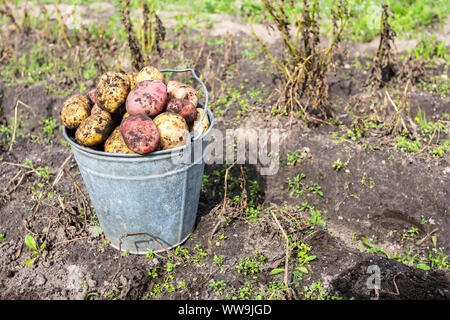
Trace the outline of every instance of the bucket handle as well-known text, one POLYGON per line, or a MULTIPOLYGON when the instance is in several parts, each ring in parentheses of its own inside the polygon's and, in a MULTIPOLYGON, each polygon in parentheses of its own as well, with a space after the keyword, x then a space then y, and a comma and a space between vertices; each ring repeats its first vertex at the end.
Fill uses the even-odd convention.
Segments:
POLYGON ((185 72, 190 71, 195 79, 196 81, 200 83, 203 89, 205 96, 205 101, 203 105, 204 112, 203 113, 199 122, 193 131, 194 131, 194 136, 192 140, 196 140, 197 138, 201 136, 202 135, 198 133, 197 129, 199 129, 207 112, 208 108, 208 99, 209 101, 208 91, 205 85, 201 79, 200 79, 192 68, 187 68, 185 69, 162 69, 159 71, 164 72, 185 72))

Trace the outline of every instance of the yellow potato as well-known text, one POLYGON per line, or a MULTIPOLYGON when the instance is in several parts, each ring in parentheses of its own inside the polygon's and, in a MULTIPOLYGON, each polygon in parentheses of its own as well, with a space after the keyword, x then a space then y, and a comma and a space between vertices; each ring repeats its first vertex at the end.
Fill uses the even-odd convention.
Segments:
POLYGON ((102 109, 111 113, 115 113, 119 108, 125 101, 127 97, 130 90, 130 84, 127 75, 121 73, 115 72, 108 72, 102 75, 96 89, 96 104, 102 109))
POLYGON ((100 112, 92 115, 83 121, 77 129, 75 135, 76 139, 81 145, 90 147, 99 145, 107 139, 114 126, 114 122, 111 116, 111 114, 105 111, 100 112))
POLYGON ((91 109, 89 100, 86 96, 77 94, 70 97, 65 101, 61 110, 60 116, 64 126, 70 129, 76 129, 84 120, 90 116, 91 109))
POLYGON ((122 120, 125 119, 131 115, 127 112, 123 115, 122 120))
POLYGON ((130 91, 133 90, 137 83, 136 78, 137 78, 137 74, 139 73, 135 72, 130 72, 127 74, 129 81, 130 87, 130 91))
MULTIPOLYGON (((197 130, 201 135, 205 133, 208 129, 210 124, 208 115, 206 113, 201 124, 197 130)), ((202 108, 197 108, 197 114, 196 118, 192 124, 190 124, 189 129, 190 131, 194 131, 194 130, 200 122, 204 109, 202 108)))
POLYGON ((160 80, 164 82, 165 78, 163 74, 156 68, 151 66, 146 66, 148 67, 145 67, 137 74, 136 79, 136 83, 138 83, 145 80, 160 80))
POLYGON ((165 150, 173 148, 183 144, 188 136, 189 132, 187 124, 184 118, 176 113, 169 112, 165 112, 160 114, 156 117, 153 120, 158 130, 160 136, 159 147, 161 150, 165 150))
POLYGON ((95 103, 91 110, 91 115, 100 113, 101 112, 105 110, 103 110, 96 104, 95 103))
POLYGON ((108 139, 105 142, 104 146, 104 150, 105 152, 118 153, 135 153, 127 147, 123 138, 122 134, 120 130, 120 126, 117 126, 112 132, 108 139))

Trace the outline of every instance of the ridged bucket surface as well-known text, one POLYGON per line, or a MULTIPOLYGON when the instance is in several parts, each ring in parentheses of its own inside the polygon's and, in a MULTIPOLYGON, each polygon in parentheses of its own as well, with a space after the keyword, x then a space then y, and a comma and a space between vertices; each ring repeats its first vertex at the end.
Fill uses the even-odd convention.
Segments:
POLYGON ((118 249, 121 241, 121 250, 135 254, 145 254, 150 251, 159 252, 164 250, 161 245, 147 235, 132 236, 122 237, 126 234, 147 233, 153 236, 167 248, 172 248, 184 242, 189 236, 193 230, 196 219, 204 169, 204 156, 210 133, 214 123, 214 118, 209 109, 205 108, 210 121, 210 126, 206 133, 193 141, 190 148, 183 146, 169 150, 157 151, 147 155, 129 154, 115 154, 92 150, 82 147, 73 140, 73 132, 63 128, 63 135, 70 144, 83 179, 97 215, 101 227, 107 239, 114 248, 118 249), (194 150, 201 146, 201 154, 187 163, 178 160, 188 153, 193 155, 194 150))

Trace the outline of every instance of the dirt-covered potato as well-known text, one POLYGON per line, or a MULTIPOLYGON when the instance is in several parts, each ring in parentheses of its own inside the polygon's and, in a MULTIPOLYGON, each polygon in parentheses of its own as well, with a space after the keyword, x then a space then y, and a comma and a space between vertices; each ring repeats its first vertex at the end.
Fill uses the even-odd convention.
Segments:
POLYGON ((149 80, 159 80, 164 82, 165 78, 163 74, 156 68, 152 66, 146 66, 137 74, 136 78, 136 82, 138 83, 142 81, 149 80))
POLYGON ((105 142, 104 146, 104 150, 105 152, 116 153, 135 153, 127 147, 123 138, 122 134, 120 130, 120 126, 117 126, 112 132, 109 137, 105 142))
MULTIPOLYGON (((194 130, 200 122, 204 109, 202 108, 197 108, 197 114, 196 118, 193 123, 192 122, 189 126, 189 131, 194 131, 194 130)), ((207 114, 205 114, 205 116, 202 121, 201 124, 197 130, 200 134, 204 134, 208 129, 210 124, 209 118, 207 114)))
POLYGON ((176 113, 180 115, 185 119, 188 124, 194 121, 195 120, 197 115, 197 111, 193 104, 188 100, 186 99, 173 99, 168 102, 166 109, 166 111, 176 113))
POLYGON ((144 80, 146 81, 139 82, 133 90, 129 94, 126 100, 126 110, 130 115, 141 113, 151 117, 155 116, 159 113, 164 109, 167 97, 167 93, 166 86, 162 81, 158 80, 150 81, 152 80, 144 80))
POLYGON ((157 148, 159 144, 160 136, 157 128, 155 124, 152 119, 146 116, 145 114, 140 113, 132 115, 123 120, 120 126, 120 130, 123 137, 124 141, 128 148, 137 153, 141 154, 145 154, 149 153, 153 151, 157 148))
POLYGON ((136 72, 129 72, 127 75, 127 76, 129 80, 130 87, 130 91, 133 90, 137 83, 137 82, 136 78, 138 73, 136 72))
POLYGON ((91 115, 100 113, 101 112, 105 110, 103 110, 96 104, 92 107, 91 111, 91 115))
POLYGON ((121 104, 124 103, 130 90, 130 86, 128 77, 124 74, 116 72, 108 72, 103 74, 100 79, 96 89, 96 104, 102 109, 111 113, 115 113, 121 104))
POLYGON ((189 133, 188 127, 186 122, 184 118, 178 114, 170 112, 165 112, 160 114, 154 118, 154 122, 159 131, 160 139, 160 149, 164 150, 173 148, 178 146, 184 143, 189 133))
POLYGON ((65 101, 62 107, 60 115, 63 125, 67 128, 72 129, 76 129, 84 120, 90 116, 91 108, 89 99, 86 96, 77 94, 70 97, 65 101))
MULTIPOLYGON (((124 113, 120 110, 118 111, 115 112, 117 113, 110 114, 114 124, 115 125, 121 122, 122 118, 122 113, 124 113)), ((96 114, 103 112, 108 112, 103 110, 97 105, 94 105, 91 110, 91 115, 96 114)), ((121 108, 120 106, 119 109, 121 108)))
POLYGON ((76 130, 75 137, 78 143, 82 144, 81 145, 90 147, 99 145, 107 139, 114 127, 114 122, 112 118, 110 113, 102 110, 101 112, 92 115, 85 119, 76 130))
POLYGON ((198 96, 198 92, 192 87, 186 84, 180 82, 174 81, 169 81, 167 84, 167 92, 169 101, 173 99, 186 99, 190 101, 194 106, 195 107, 197 107, 199 99, 198 96))

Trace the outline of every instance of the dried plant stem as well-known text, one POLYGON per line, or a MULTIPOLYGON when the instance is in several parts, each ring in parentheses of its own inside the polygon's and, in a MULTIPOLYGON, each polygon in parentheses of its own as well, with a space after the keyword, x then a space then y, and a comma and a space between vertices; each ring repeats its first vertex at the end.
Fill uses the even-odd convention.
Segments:
POLYGON ((266 54, 279 69, 290 79, 291 78, 288 71, 286 67, 280 64, 273 56, 269 51, 264 43, 256 33, 253 26, 253 22, 252 24, 250 20, 250 23, 252 31, 252 32, 254 36, 260 44, 262 48, 266 54))
POLYGON ((17 31, 21 30, 21 29, 13 13, 13 11, 10 6, 5 2, 7 1, 2 1, 2 3, 3 7, 0 7, 0 14, 3 14, 7 16, 12 22, 17 31))
POLYGON ((291 298, 290 289, 289 291, 288 282, 288 277, 289 257, 289 239, 287 235, 281 225, 273 211, 270 211, 271 214, 276 223, 285 239, 286 242, 285 247, 285 262, 284 281, 288 298, 291 298))
POLYGON ((216 223, 211 231, 209 236, 208 239, 208 247, 207 251, 211 254, 212 246, 212 239, 214 234, 222 222, 223 222, 226 208, 227 197, 228 187, 227 181, 229 172, 234 166, 237 162, 237 160, 235 160, 231 166, 226 169, 224 180, 225 178, 224 185, 224 197, 222 205, 222 209, 217 223, 216 223))
POLYGON ((14 123, 13 132, 8 150, 9 151, 11 151, 13 146, 13 144, 15 141, 16 134, 18 122, 18 110, 19 104, 25 107, 31 111, 33 113, 34 117, 36 117, 36 113, 34 112, 33 108, 19 100, 17 100, 14 113, 15 114, 14 119, 14 123))
POLYGON ((56 16, 61 33, 68 47, 68 48, 72 48, 72 46, 69 40, 65 31, 64 24, 63 25, 61 14, 59 8, 60 0, 56 0, 55 3, 55 10, 56 16))

